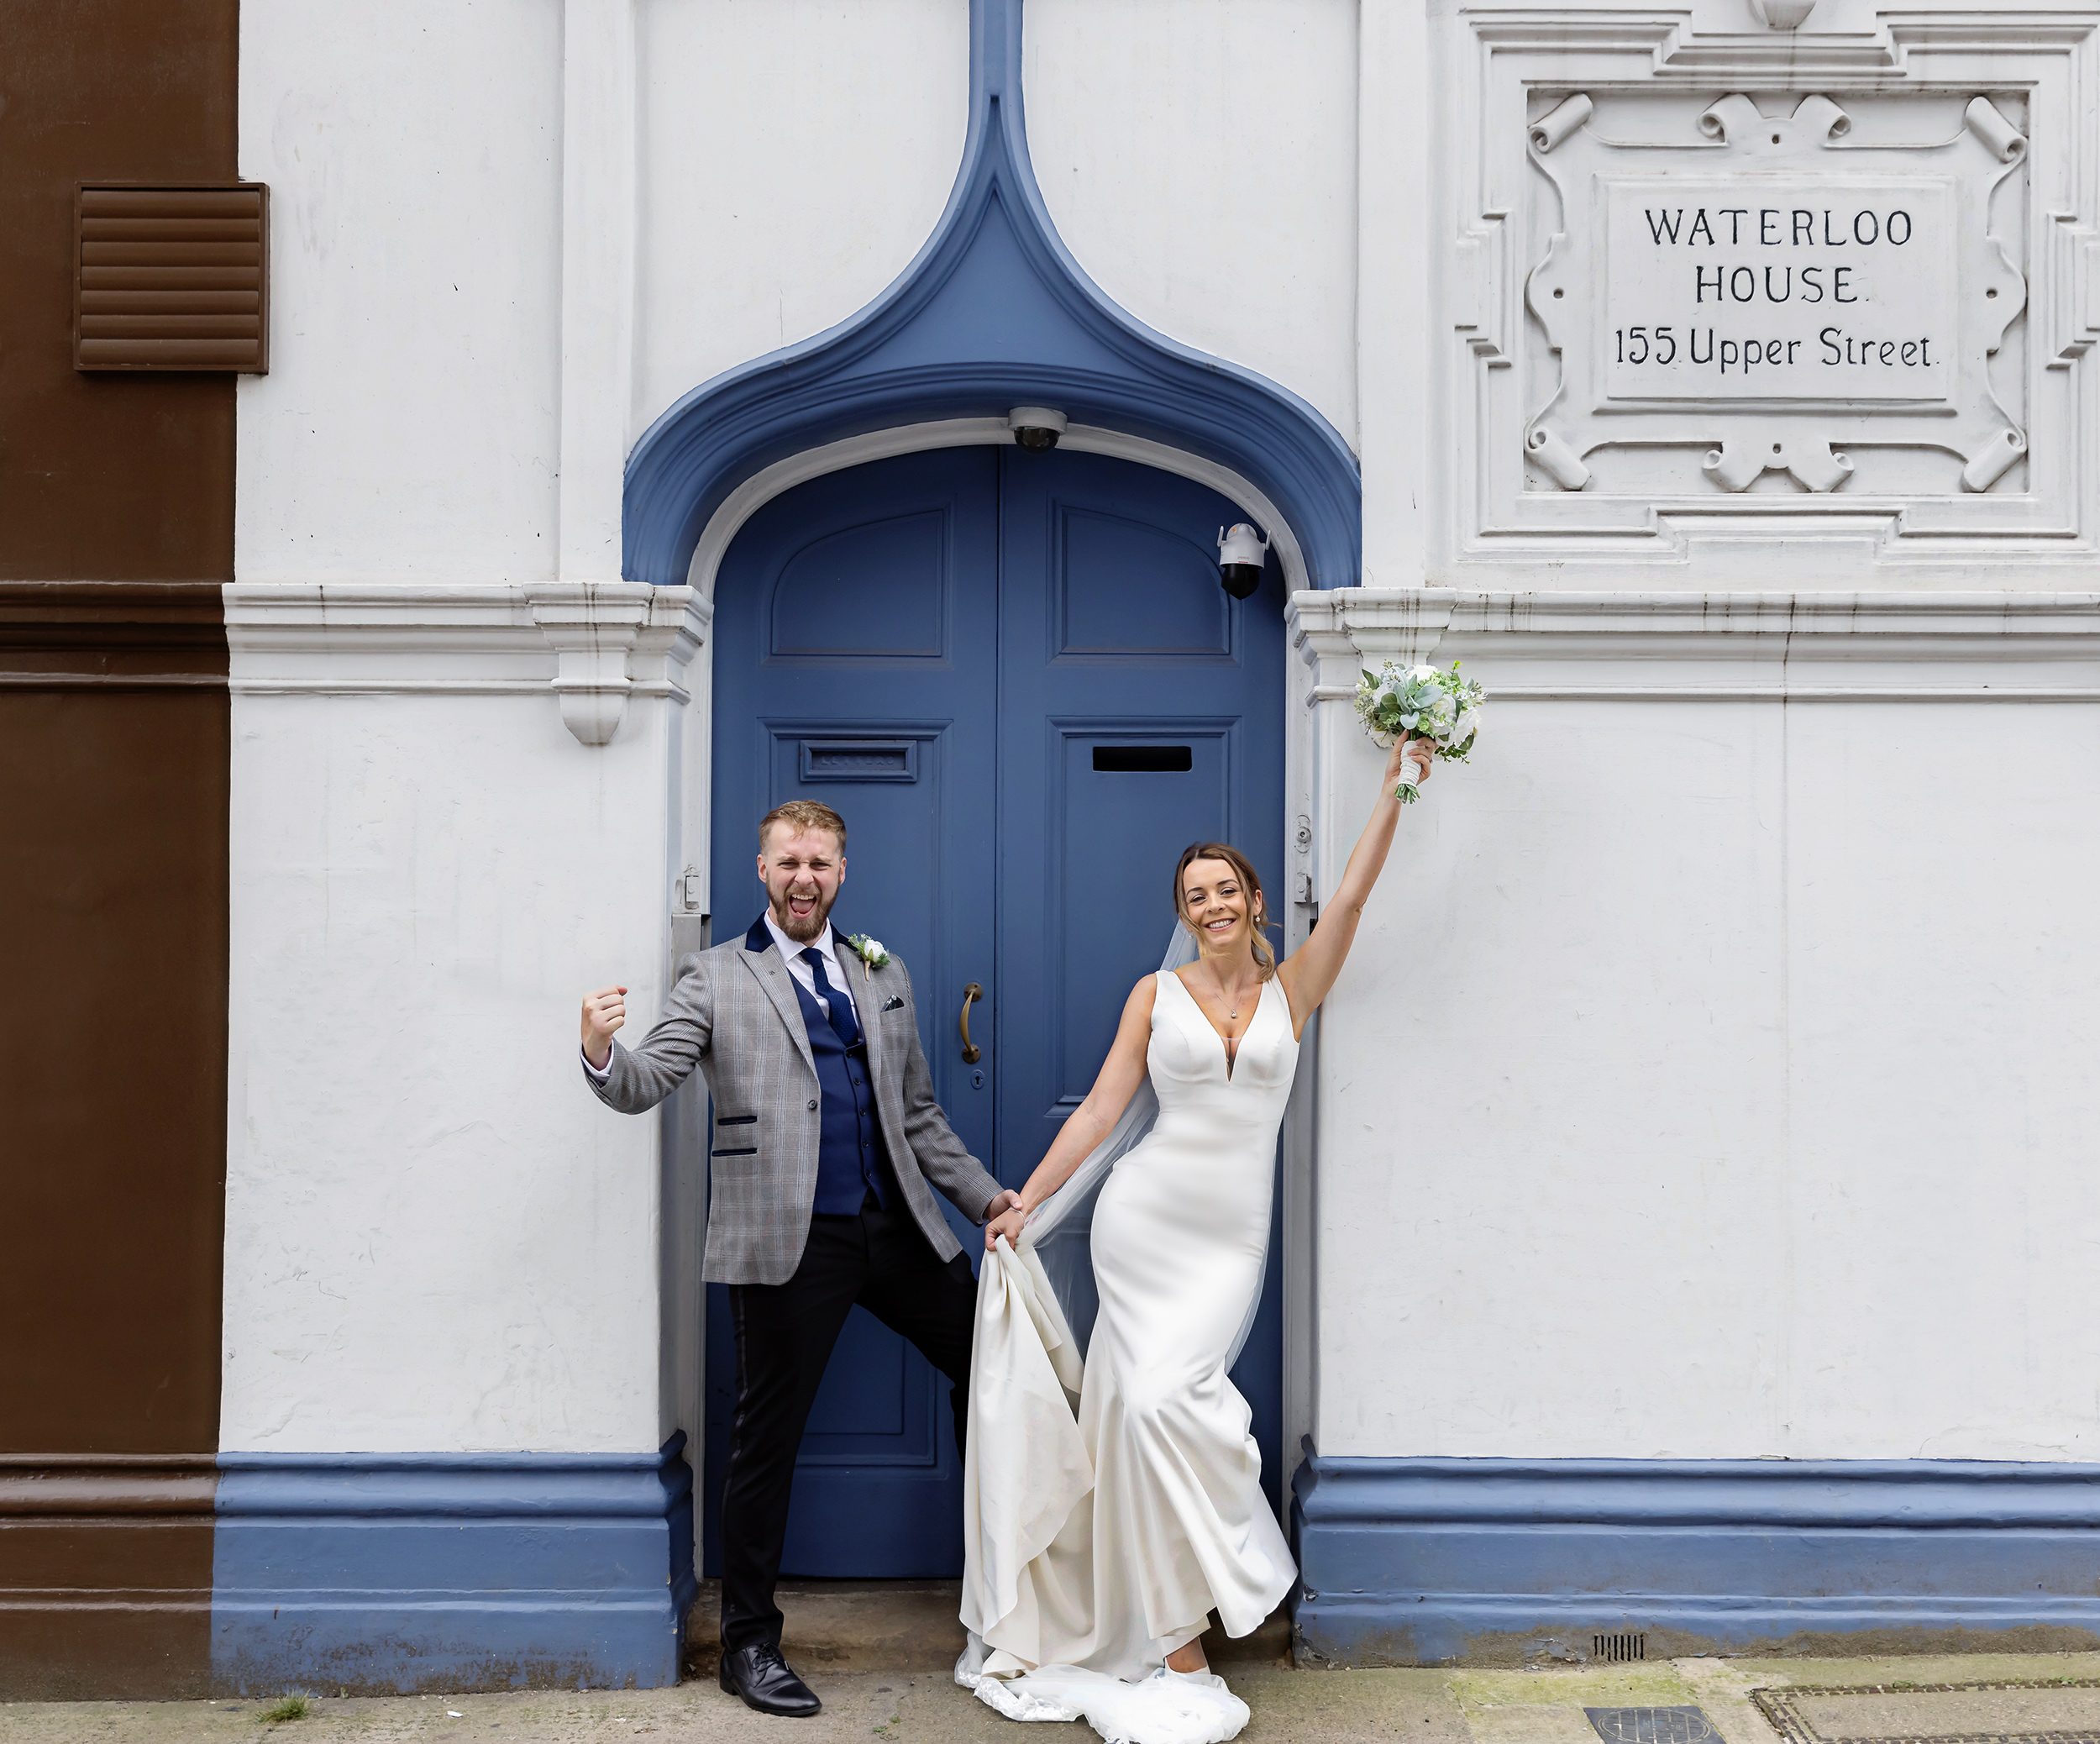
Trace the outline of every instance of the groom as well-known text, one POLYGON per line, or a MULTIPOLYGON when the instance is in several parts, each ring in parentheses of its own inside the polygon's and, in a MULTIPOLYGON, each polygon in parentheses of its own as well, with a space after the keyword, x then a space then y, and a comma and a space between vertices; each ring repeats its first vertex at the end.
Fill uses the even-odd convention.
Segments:
POLYGON ((583 1001, 584 1069, 599 1098, 623 1113, 654 1107, 699 1065, 713 1102, 710 1203, 703 1277, 729 1285, 738 1383, 722 1502, 722 1686, 764 1713, 813 1715, 821 1703, 780 1656, 782 1615, 774 1601, 795 1462, 807 1415, 836 1339, 856 1301, 915 1344, 953 1383, 958 1445, 963 1434, 975 1294, 973 1275, 928 1182, 980 1225, 1017 1200, 969 1153, 934 1101, 907 973, 894 957, 874 967, 834 937, 828 917, 845 873, 845 823, 828 806, 795 800, 760 821, 758 869, 769 906, 744 937, 686 959, 662 1018, 632 1052, 612 1039, 624 1022, 623 987, 602 988, 583 1001))

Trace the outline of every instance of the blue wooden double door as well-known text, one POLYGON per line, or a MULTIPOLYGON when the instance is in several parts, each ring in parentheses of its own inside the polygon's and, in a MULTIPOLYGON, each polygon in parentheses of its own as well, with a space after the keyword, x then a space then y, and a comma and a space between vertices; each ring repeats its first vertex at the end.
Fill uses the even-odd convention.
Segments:
MULTIPOLYGON (((1172 869, 1191 840, 1223 838, 1247 850, 1281 906, 1283 599, 1273 572, 1252 599, 1231 601, 1218 584, 1217 529, 1248 515, 1226 497, 1180 476, 1104 456, 982 446, 923 452, 864 465, 799 486, 757 512, 726 554, 717 591, 712 888, 716 938, 739 937, 764 905, 753 869, 756 820, 774 803, 806 796, 836 807, 850 831, 835 927, 877 935, 911 968, 935 1090, 955 1130, 1005 1185, 1021 1185, 1092 1083, 1132 983, 1158 964, 1173 923, 1172 869)), ((801 1446, 783 1572, 813 1577, 940 1577, 960 1573, 960 1472, 944 1379, 902 1340, 857 1308, 832 1357, 801 1446)), ((1273 1502, 1280 1469, 1279 1243, 1273 1242, 1262 1311, 1234 1377, 1252 1405, 1273 1502)), ((736 1375, 725 1290, 711 1290, 704 1501, 710 1566, 717 1557, 720 1486, 736 1375)), ((982 1237, 951 1211, 974 1265, 982 1237)))

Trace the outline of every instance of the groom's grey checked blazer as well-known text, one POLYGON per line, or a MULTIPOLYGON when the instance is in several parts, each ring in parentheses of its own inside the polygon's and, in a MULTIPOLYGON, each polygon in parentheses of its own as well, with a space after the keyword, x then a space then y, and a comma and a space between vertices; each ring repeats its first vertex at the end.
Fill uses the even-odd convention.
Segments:
MULTIPOLYGON (((795 1273, 806 1243, 816 1190, 820 1138, 819 1079, 790 973, 762 917, 744 938, 683 959, 665 1013, 632 1051, 615 1038, 605 1079, 584 1072, 598 1097, 620 1112, 641 1113, 663 1101, 698 1064, 712 1095, 710 1205, 702 1276, 711 1283, 783 1284, 795 1273)), ((934 1199, 929 1181, 979 1225, 1000 1187, 956 1136, 934 1098, 931 1075, 920 1041, 911 980, 895 955, 851 988, 866 1042, 869 1075, 893 1173, 911 1213, 942 1261, 963 1251, 934 1199)))

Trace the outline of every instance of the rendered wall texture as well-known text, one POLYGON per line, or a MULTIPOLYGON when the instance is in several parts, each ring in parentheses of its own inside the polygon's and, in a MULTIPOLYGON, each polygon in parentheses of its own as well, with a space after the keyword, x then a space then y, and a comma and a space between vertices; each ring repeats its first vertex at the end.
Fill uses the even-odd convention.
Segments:
MULTIPOLYGON (((1404 820, 1399 848, 1321 1032, 1317 1447, 1325 1455, 2093 1460, 2100 1448, 2078 1255, 2100 1232, 2079 1179, 2100 1098, 2078 1063, 2094 1042, 2090 983, 2100 931, 2078 895, 2100 834, 2071 795, 2099 743, 2089 598, 2007 619, 1992 602, 1927 596, 1803 605, 1622 600, 1571 603, 1551 615, 1459 596, 1432 657, 1458 657, 1491 686, 1493 738, 1404 820), (1399 1035, 1387 1013, 1400 987, 1431 1014, 1399 1035)), ((1374 776, 1373 750, 1342 723, 1325 800, 1341 837, 1374 776)))
POLYGON ((244 691, 259 661, 236 655, 233 817, 234 872, 223 1447, 238 1450, 636 1452, 664 1439, 658 1385, 658 1183, 654 1123, 608 1119, 580 1085, 574 1031, 580 990, 621 980, 640 1009, 653 1009, 661 987, 668 705, 643 707, 612 747, 589 750, 565 733, 549 696, 386 696, 329 701, 244 691))
POLYGON ((823 330, 854 313, 903 271, 940 215, 954 178, 964 136, 968 12, 939 0, 890 0, 874 7, 800 0, 759 7, 690 0, 640 7, 638 16, 640 74, 639 318, 630 442, 680 395, 725 370, 823 330))
MULTIPOLYGON (((1403 880, 1383 888, 1322 1040, 1318 1448, 1331 1455, 2087 1460, 2100 1453, 2100 1414, 2076 1279, 2094 1228, 2076 1184, 2097 1104, 2077 1063, 2097 1040, 2090 986, 2100 935, 2075 896, 2097 843, 2076 794, 2094 743, 2092 540, 2055 475, 2096 401, 2053 265, 2055 249, 2085 250, 2092 221, 2038 223, 2031 192, 2093 158, 2090 134, 2045 92, 2095 66, 2091 12, 2024 29, 1994 8, 1936 8, 1960 28, 1856 0, 1824 0, 1798 37, 1761 31, 1738 0, 1698 0, 1659 39, 1634 12, 1363 6, 1360 202, 1366 575, 1378 586, 1499 589, 1477 632, 1444 633, 1433 658, 1461 655, 1499 699, 1479 754, 1404 823, 1403 880), (1520 452, 1530 418, 1558 428, 1565 352, 1610 354, 1611 331, 1557 313, 1634 306, 1646 282, 1603 260, 1577 154, 1629 139, 1714 150, 1647 152, 1627 175, 1718 176, 1730 127, 1693 123, 1735 93, 1735 148, 1770 149, 1788 176, 1847 177, 1839 145, 1977 147, 1963 119, 1972 81, 2015 55, 2035 71, 2033 139, 1997 144, 1989 218, 2032 301, 1987 360, 2000 402, 2060 432, 2035 471, 1966 489, 1958 454, 1872 446, 1877 427, 1841 402, 1693 402, 1719 445, 1769 417, 1773 443, 1845 430, 1860 439, 1853 477, 1835 490, 1768 471, 1737 492, 1701 474, 1706 450, 1609 445, 1586 456, 1593 482, 1568 490, 1520 452), (1440 990, 1456 1009, 1415 1041, 1423 1066, 1404 1092, 1381 1072, 1380 1006, 1399 979, 1440 990), (1526 131, 1593 82, 1600 96, 1581 128, 1526 131), (1708 633, 1646 633, 1667 617, 1667 590, 1683 590, 1708 633), (1820 93, 1845 126, 1803 145, 1803 93, 1820 93), (2002 591, 2064 600, 2046 628, 1997 605, 2002 591), (1760 612, 1828 594, 1782 633, 1749 633, 1760 612), (1919 88, 1875 82, 1890 55, 1919 88), (1877 482, 1908 467, 1916 501, 1877 482), (1607 103, 1614 68, 1641 84, 1607 103), (1829 50, 1812 77, 1788 58, 1829 50)), ((1325 840, 1338 855, 1372 754, 1344 723, 1322 780, 1325 840)), ((1972 274, 1973 300, 1945 318, 1972 323, 2010 294, 1972 274)), ((1375 631, 1362 653, 1429 644, 1375 631)))
POLYGON ((1135 7, 1114 0, 1032 0, 1026 10, 1026 80, 1031 150, 1053 218, 1083 266, 1123 307, 1172 338, 1258 371, 1305 397, 1354 445, 1358 433, 1356 186, 1358 8, 1349 0, 1190 0, 1135 7))
POLYGON ((451 3, 365 13, 322 10, 283 0, 258 0, 240 8, 240 160, 244 176, 271 185, 277 331, 271 376, 241 383, 237 555, 241 580, 330 577, 522 583, 554 573, 560 276, 561 6, 554 0, 493 7, 451 3))
MULTIPOLYGON (((1705 700, 1734 682, 1725 641, 1672 654, 1671 696, 1533 697, 1501 711, 1476 768, 1452 771, 1409 831, 1337 1002, 1321 1062, 1319 1443, 1327 1452, 2082 1455, 2092 1445, 2085 1347, 2051 1304, 2080 1237, 2058 1212, 2080 1118, 2078 969, 2094 943, 2065 901, 2091 843, 2063 807, 2090 735, 2087 705, 1705 700), (1403 1099, 1377 1070, 1387 1038, 1348 1016, 1427 964, 1461 990, 1467 1021, 1429 1039, 1430 1082, 1403 1099), (1952 1272, 2024 1305, 2017 1361, 1930 1280, 1952 1272), (1950 1041, 1906 1019, 1982 1005, 2000 1059, 1956 1077, 1950 1041), (1466 1135, 1467 1169, 1415 1170, 1389 1136, 1432 1114, 1466 1135), (1394 1213, 1407 1263, 1390 1269, 1341 1209, 1368 1194, 1394 1213), (1627 1327, 1667 1326, 1667 1377, 1622 1365, 1627 1327), (1541 1375, 1520 1357, 1542 1319, 1578 1353, 1541 1375), (1989 781, 1947 795, 1953 747, 1973 742, 1989 781), (1420 1337, 1373 1339, 1399 1313, 1420 1337), (2038 952, 2030 916, 2056 915, 2038 952)), ((284 319, 302 324, 276 376, 244 388, 243 571, 530 580, 546 530, 560 23, 547 8, 497 26, 469 8, 418 24, 413 78, 477 68, 455 103, 402 103, 391 47, 319 54, 298 15, 248 8, 245 172, 276 181, 284 319)), ((1082 263, 1142 318, 1304 391, 1347 432, 1363 407, 1368 568, 1375 580, 1432 580, 1420 462, 1455 417, 1442 331, 1412 318, 1409 274, 1436 254, 1407 118, 1437 113, 1437 55, 1406 8, 1235 6, 1204 15, 1040 0, 1028 13, 1030 132, 1047 197, 1082 263), (1247 213, 1259 242, 1221 272, 1196 214, 1247 213), (1230 102, 1234 70, 1260 66, 1264 102, 1230 102), (1353 315, 1357 224, 1376 307, 1353 315), (1359 134, 1355 88, 1381 93, 1359 134)), ((943 197, 960 135, 963 39, 947 11, 690 6, 641 8, 636 422, 707 375, 847 315, 911 256, 943 197)), ((528 880, 543 915, 592 911, 594 864, 558 852, 590 798, 486 818, 503 846, 392 816, 467 777, 497 786, 544 780, 492 702, 363 703, 303 696, 269 704, 287 726, 241 736, 257 785, 242 828, 280 829, 270 794, 302 769, 383 770, 365 819, 445 890, 465 929, 486 877, 528 880)), ((513 1056, 539 1034, 415 912, 428 894, 396 879, 363 899, 390 973, 334 994, 347 1038, 412 968, 420 996, 477 1012, 513 1056)), ((257 964, 342 922, 326 877, 302 874, 249 911, 257 964)), ((1305 796, 1339 864, 1371 766, 1344 733, 1305 796)), ((447 1083, 377 1062, 359 1069, 431 1105, 378 1149, 446 1126, 447 1083)), ((635 871, 618 954, 638 957, 661 895, 635 871)), ((1473 655, 1490 686, 1518 675, 1489 635, 1473 655)), ((300 995, 290 980, 252 997, 286 1013, 300 995)), ((259 1403, 239 1418, 249 1440, 275 1435, 259 1403)), ((521 1426, 557 1410, 551 1374, 521 1426)), ((503 1407, 460 1409, 498 1440, 503 1407)), ((1797 549, 1773 579, 1816 580, 1797 549)), ((608 846, 643 827, 607 812, 608 846)), ((654 775, 623 792, 659 807, 654 775)), ((350 837, 307 846, 349 858, 350 837)))

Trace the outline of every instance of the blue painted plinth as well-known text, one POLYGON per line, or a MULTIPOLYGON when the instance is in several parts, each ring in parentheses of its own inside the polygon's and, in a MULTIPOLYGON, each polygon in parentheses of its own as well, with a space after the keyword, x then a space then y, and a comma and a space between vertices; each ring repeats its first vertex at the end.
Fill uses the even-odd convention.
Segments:
POLYGON ((1324 1458, 1315 1455, 1299 1471, 1294 1510, 1302 1575, 1294 1614, 1301 1661, 1349 1666, 1588 1657, 1594 1633, 1647 1631, 1651 1652, 1829 1650, 1840 1636, 1875 1632, 1877 1651, 2013 1645, 2083 1649, 2100 1646, 2100 1466, 1951 1461, 1851 1462, 1324 1458))
POLYGON ((213 1680, 227 1692, 265 1693, 299 1686, 325 1693, 512 1688, 524 1685, 654 1686, 677 1681, 685 1610, 693 1598, 691 1481, 679 1435, 659 1452, 633 1455, 222 1455, 215 1535, 213 1648, 213 1680))

